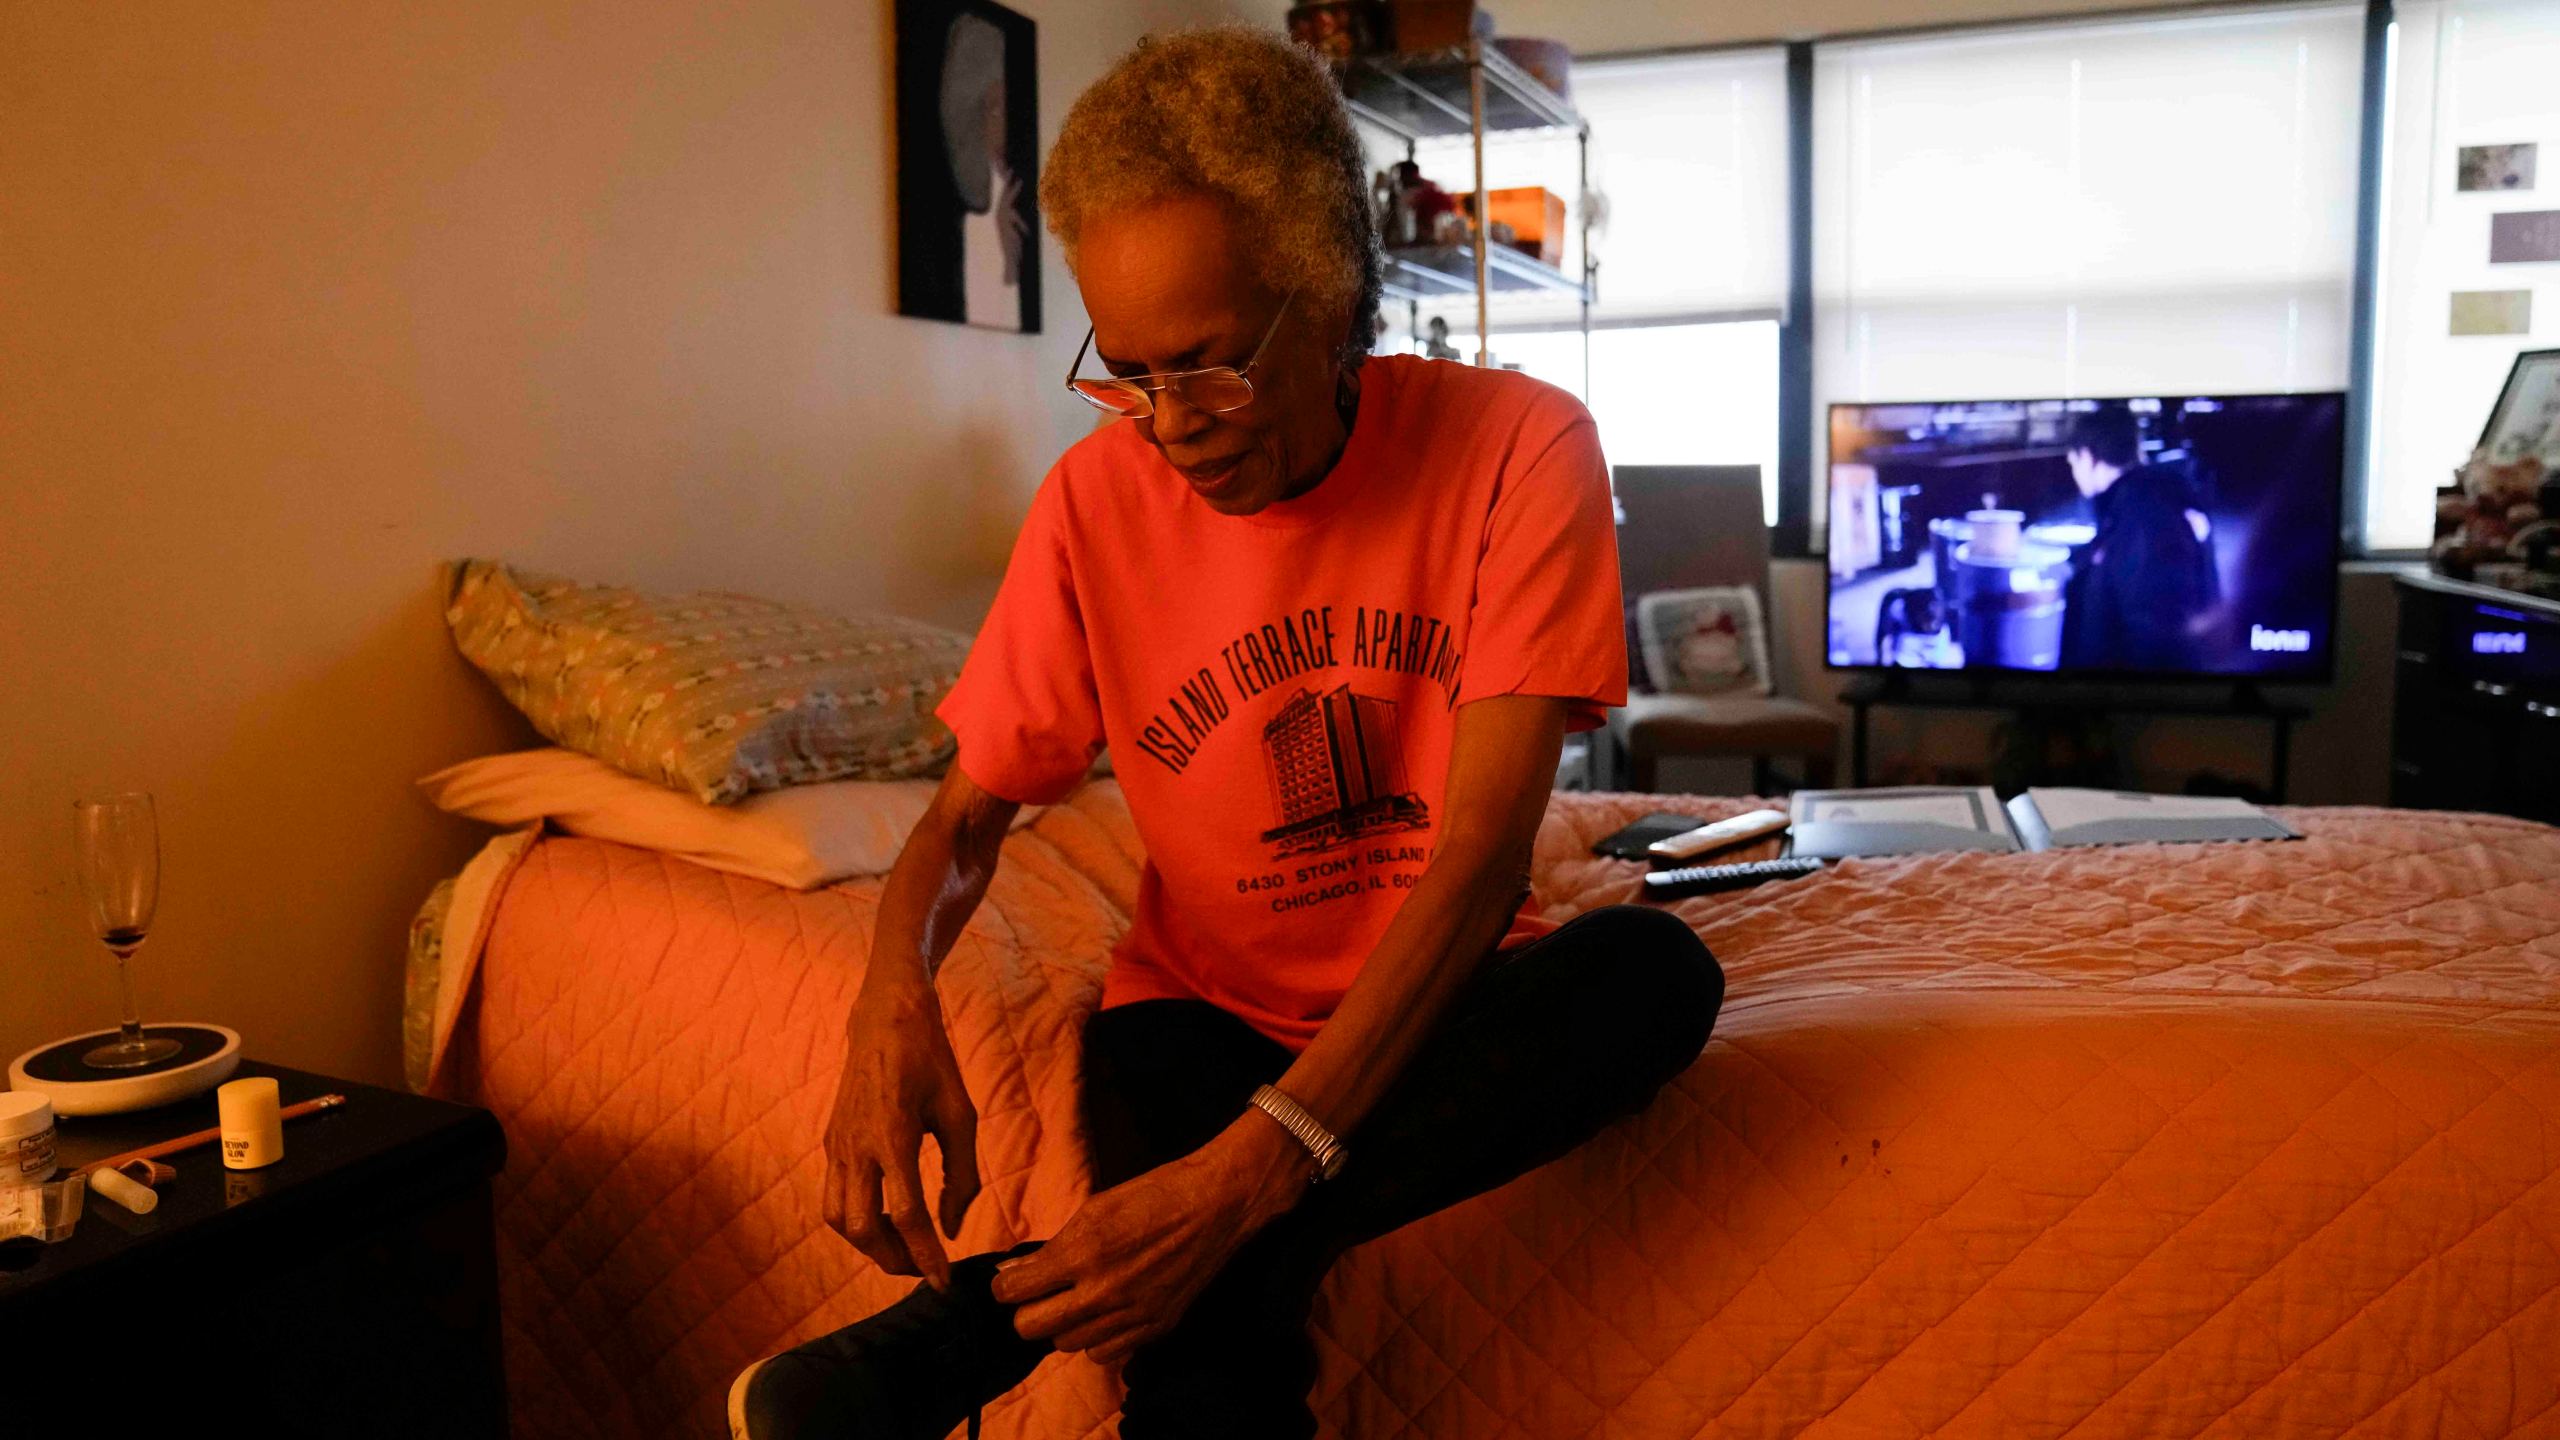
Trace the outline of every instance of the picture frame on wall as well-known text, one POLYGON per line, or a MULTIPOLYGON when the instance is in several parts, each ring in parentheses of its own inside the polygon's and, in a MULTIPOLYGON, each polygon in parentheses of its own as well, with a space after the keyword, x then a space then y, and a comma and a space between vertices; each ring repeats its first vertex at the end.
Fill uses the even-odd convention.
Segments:
POLYGON ((2479 442, 2479 449, 2494 463, 2510 463, 2531 456, 2539 459, 2546 470, 2560 472, 2560 348, 2522 352, 2516 357, 2479 442))
POLYGON ((1035 21, 991 0, 894 0, 896 172, 899 314, 1027 334, 1041 331, 1041 229, 1037 209, 1038 122, 1035 21))
POLYGON ((2457 190, 2463 192, 2502 191, 2529 191, 2535 188, 2539 145, 2532 143, 2510 143, 2463 146, 2457 150, 2457 190))

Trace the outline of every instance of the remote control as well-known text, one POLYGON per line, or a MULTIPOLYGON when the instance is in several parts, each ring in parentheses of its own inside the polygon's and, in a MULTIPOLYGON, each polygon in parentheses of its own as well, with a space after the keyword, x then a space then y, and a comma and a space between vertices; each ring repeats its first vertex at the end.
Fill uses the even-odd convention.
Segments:
POLYGON ((1687 860, 1715 850, 1732 847, 1786 828, 1789 822, 1788 813, 1774 809, 1761 809, 1705 825, 1651 844, 1647 852, 1656 859, 1687 860))
POLYGON ((1684 867, 1650 873, 1644 877, 1643 892, 1648 899, 1664 900, 1750 887, 1769 881, 1797 878, 1818 873, 1823 867, 1823 861, 1813 857, 1795 857, 1734 864, 1684 867))

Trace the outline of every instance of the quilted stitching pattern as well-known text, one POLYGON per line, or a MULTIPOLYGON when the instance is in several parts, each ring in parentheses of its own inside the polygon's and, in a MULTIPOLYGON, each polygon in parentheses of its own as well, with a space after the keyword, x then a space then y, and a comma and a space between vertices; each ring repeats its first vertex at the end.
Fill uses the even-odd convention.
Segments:
MULTIPOLYGON (((1681 904, 1728 970, 1728 1009, 1702 1061, 1647 1109, 1554 1166, 1350 1254, 1329 1282, 1318 1320, 1325 1433, 1361 1437, 2560 1434, 2560 932, 2560 831, 2491 817, 2335 810, 2292 812, 2304 843, 1847 861, 1819 880, 1681 904)), ((511 1371, 523 1434, 715 1434, 726 1379, 750 1358, 864 1315, 902 1292, 820 1227, 818 1139, 878 891, 874 882, 799 895, 601 842, 558 838, 528 857, 494 925, 460 1069, 512 1140, 499 1213, 511 1371)), ((1094 786, 1018 834, 943 988, 955 1042, 979 1106, 987 1192, 961 1237, 972 1251, 1054 1229, 1084 1193, 1074 1116, 1075 1033, 1134 901, 1140 855, 1116 788, 1094 786)), ((1634 868, 1589 857, 1588 842, 1651 808, 1652 797, 1562 796, 1539 839, 1537 893, 1555 916, 1629 898, 1634 868)), ((1057 1358, 987 1416, 993 1437, 1109 1434, 1113 1383, 1082 1359, 1057 1358)))

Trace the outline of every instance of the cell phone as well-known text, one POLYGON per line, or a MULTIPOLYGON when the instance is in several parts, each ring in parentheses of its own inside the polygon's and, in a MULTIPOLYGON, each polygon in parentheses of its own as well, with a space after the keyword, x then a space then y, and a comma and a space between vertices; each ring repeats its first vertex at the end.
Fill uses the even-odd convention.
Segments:
POLYGON ((1614 858, 1643 861, 1652 859, 1648 847, 1655 842, 1684 834, 1708 823, 1702 818, 1666 813, 1656 813, 1644 817, 1598 841, 1592 847, 1593 853, 1614 858))

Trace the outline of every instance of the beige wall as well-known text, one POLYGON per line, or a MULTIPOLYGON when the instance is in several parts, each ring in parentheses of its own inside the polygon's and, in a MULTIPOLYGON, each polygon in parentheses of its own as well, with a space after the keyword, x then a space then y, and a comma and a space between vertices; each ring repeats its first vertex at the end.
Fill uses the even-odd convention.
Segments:
MULTIPOLYGON (((1018 338, 892 315, 887 0, 775 0, 744 6, 627 3, 80 5, 0 0, 0 682, 0 1055, 114 1019, 110 965, 84 931, 69 853, 69 802, 82 792, 147 787, 161 799, 167 870, 159 925, 136 965, 147 1014, 230 1023, 266 1059, 391 1080, 405 919, 480 838, 419 804, 407 782, 435 766, 532 738, 451 651, 439 618, 436 563, 466 553, 665 587, 719 586, 972 623, 990 592, 1030 486, 1084 422, 1056 386, 1083 327, 1072 284, 1049 246, 1047 335, 1018 338)), ((1195 18, 1222 0, 1009 0, 1040 22, 1043 136, 1083 82, 1146 27, 1195 18)))
POLYGON ((1958 0, 1783 0, 1783 4, 1681 3, 1677 0, 1486 0, 1504 34, 1560 39, 1584 55, 1640 50, 1813 38, 1879 31, 2133 9, 2192 8, 2192 0, 1958 0))

